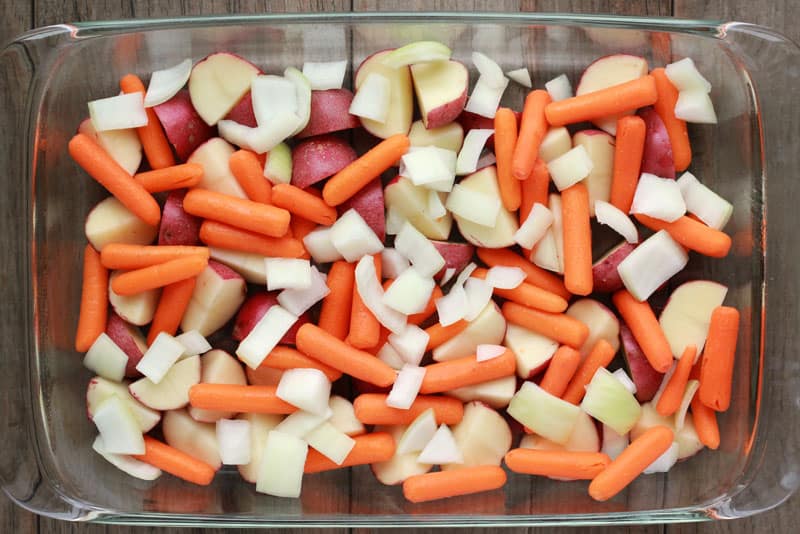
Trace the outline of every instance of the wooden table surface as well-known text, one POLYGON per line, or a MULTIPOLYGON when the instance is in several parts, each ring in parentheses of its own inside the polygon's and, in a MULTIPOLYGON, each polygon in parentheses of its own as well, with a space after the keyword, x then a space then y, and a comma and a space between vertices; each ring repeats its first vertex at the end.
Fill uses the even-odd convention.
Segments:
MULTIPOLYGON (((397 10, 468 11, 488 10, 497 11, 522 11, 600 13, 737 20, 757 23, 773 27, 795 41, 800 40, 800 29, 796 21, 800 19, 800 3, 796 0, 465 0, 386 0, 274 0, 120 0, 0 0, 0 42, 5 42, 15 35, 31 28, 60 22, 173 16, 245 13, 397 10)), ((652 534, 661 533, 735 533, 768 532, 779 534, 798 531, 800 520, 800 497, 796 496, 775 510, 742 521, 660 526, 577 529, 561 529, 564 533, 581 532, 604 533, 631 532, 652 534)), ((88 533, 135 534, 157 529, 77 524, 42 518, 16 507, 4 496, 0 496, 0 533, 88 533)), ((343 533, 346 529, 334 529, 328 532, 343 533)), ((0 450, 0 454, 13 454, 13 451, 0 450)), ((173 532, 188 532, 176 528, 173 532)), ((170 528, 158 532, 172 532, 170 528)))

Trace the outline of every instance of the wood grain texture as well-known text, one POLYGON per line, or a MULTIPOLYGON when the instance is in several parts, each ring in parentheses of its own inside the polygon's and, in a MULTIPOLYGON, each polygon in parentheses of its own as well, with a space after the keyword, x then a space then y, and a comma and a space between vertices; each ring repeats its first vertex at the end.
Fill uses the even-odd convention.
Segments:
MULTIPOLYGON (((235 13, 358 11, 395 10, 534 11, 588 13, 605 13, 692 18, 736 19, 772 26, 797 41, 800 37, 796 22, 800 16, 800 2, 793 0, 506 0, 499 1, 477 0, 334 0, 198 0, 151 1, 141 0, 0 0, 0 43, 32 27, 72 20, 80 21, 122 18, 142 18, 235 13)), ((679 525, 613 528, 563 529, 559 533, 611 534, 619 532, 653 534, 774 532, 779 533, 796 531, 800 515, 800 498, 796 497, 774 511, 744 521, 679 525)), ((0 498, 0 533, 54 533, 129 534, 185 532, 219 534, 232 530, 166 529, 123 527, 66 523, 38 517, 15 506, 7 499, 0 498)), ((781 125, 786 135, 800 135, 798 123, 787 118, 786 124, 781 125)), ((793 294, 798 294, 797 281, 791 281, 793 294)), ((797 324, 797 317, 785 319, 786 324, 797 324)), ((347 529, 325 530, 337 534, 347 529)), ((354 482, 362 475, 356 473, 354 482)))

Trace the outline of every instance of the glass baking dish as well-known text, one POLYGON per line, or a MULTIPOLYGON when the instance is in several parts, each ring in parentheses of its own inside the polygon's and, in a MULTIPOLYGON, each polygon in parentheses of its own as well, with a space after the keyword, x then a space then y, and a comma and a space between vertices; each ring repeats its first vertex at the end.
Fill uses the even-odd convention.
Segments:
MULTIPOLYGON (((771 30, 747 24, 665 19, 539 14, 370 14, 241 16, 66 24, 38 29, 16 38, 0 54, 0 122, 6 129, 0 160, 4 176, 1 207, 6 252, 0 260, 3 281, 0 391, 3 453, 0 464, 3 489, 16 503, 35 512, 67 520, 159 525, 280 526, 450 526, 607 524, 666 522, 745 517, 785 502, 800 484, 798 414, 798 252, 794 205, 799 194, 794 159, 800 151, 797 118, 798 46, 771 30), (724 261, 692 260, 689 276, 707 276, 729 285, 728 303, 743 311, 732 408, 720 418, 722 447, 676 465, 668 475, 643 476, 610 502, 596 503, 588 497, 585 484, 512 475, 502 491, 418 505, 405 502, 398 487, 381 486, 366 466, 306 477, 302 499, 288 500, 259 495, 233 471, 220 472, 210 487, 195 487, 167 475, 150 484, 127 476, 110 466, 89 448, 95 431, 86 420, 83 395, 89 375, 72 348, 79 300, 83 220, 90 207, 107 193, 81 173, 68 156, 65 145, 86 113, 86 101, 118 92, 118 79, 129 71, 144 75, 189 57, 195 61, 217 50, 235 51, 270 72, 308 60, 350 59, 355 66, 372 52, 420 39, 443 40, 467 65, 470 52, 477 49, 497 60, 505 70, 529 66, 537 86, 565 71, 574 82, 582 69, 599 56, 621 51, 645 56, 653 67, 690 55, 711 82, 720 125, 692 127, 693 172, 735 205, 734 217, 726 229, 734 238, 733 253, 724 261)), ((524 95, 522 88, 511 83, 503 102, 519 109, 524 95)))

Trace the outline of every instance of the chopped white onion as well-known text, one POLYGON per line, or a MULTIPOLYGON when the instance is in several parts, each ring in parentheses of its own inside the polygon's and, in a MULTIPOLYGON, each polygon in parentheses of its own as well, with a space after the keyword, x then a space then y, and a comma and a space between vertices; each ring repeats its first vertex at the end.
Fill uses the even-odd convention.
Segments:
POLYGON ((382 276, 389 279, 395 279, 404 271, 409 268, 410 264, 406 257, 404 256, 394 248, 388 247, 385 247, 381 253, 382 269, 382 276))
POLYGON ((553 102, 567 99, 573 97, 573 91, 569 80, 566 74, 562 74, 557 77, 545 83, 545 87, 553 102))
POLYGON ((508 79, 504 77, 504 84, 499 87, 493 87, 491 81, 487 81, 483 76, 480 76, 476 83, 464 109, 469 112, 489 118, 494 118, 498 107, 509 81, 508 79))
POLYGON ((708 93, 711 91, 711 84, 702 76, 691 58, 687 57, 667 65, 665 68, 665 74, 678 91, 699 90, 708 93))
POLYGON ((423 276, 432 276, 438 272, 447 264, 441 254, 431 242, 431 241, 420 232, 411 224, 406 222, 395 238, 395 249, 409 260, 416 270, 423 276))
POLYGON ((414 420, 406 429, 400 438, 397 442, 396 455, 403 455, 415 452, 420 452, 431 441, 437 430, 436 418, 433 408, 429 408, 419 415, 414 420))
POLYGON ((258 321, 251 331, 240 343, 236 351, 237 356, 252 369, 256 369, 278 343, 297 320, 297 316, 292 314, 278 304, 269 308, 262 318, 258 321))
POLYGON ((397 48, 382 58, 383 64, 395 69, 414 64, 449 60, 452 53, 450 49, 442 43, 434 41, 417 41, 398 48, 397 48))
POLYGON ((635 192, 630 211, 635 214, 642 214, 668 222, 673 222, 685 214, 686 208, 679 186, 675 180, 662 178, 648 173, 642 173, 635 192))
POLYGON ((450 268, 446 268, 444 273, 440 281, 440 285, 446 285, 452 278, 456 273, 456 269, 451 267, 450 268))
POLYGON ((331 236, 331 227, 323 227, 312 231, 302 239, 306 249, 316 263, 326 263, 341 260, 343 255, 334 247, 331 236))
POLYGON ((184 346, 184 357, 186 357, 203 354, 212 349, 212 347, 205 337, 196 330, 190 330, 179 335, 174 338, 184 346))
POLYGON ((144 107, 152 107, 158 105, 167 101, 180 91, 189 79, 192 68, 192 63, 191 59, 185 59, 184 61, 170 68, 156 71, 152 73, 144 100, 144 107))
POLYGON ((467 188, 460 184, 456 184, 448 197, 445 205, 453 214, 482 226, 494 227, 501 208, 501 201, 499 197, 494 196, 467 188))
POLYGON ((122 94, 112 97, 90 101, 88 107, 93 126, 97 132, 133 128, 144 126, 148 124, 148 120, 143 101, 143 96, 141 92, 122 94))
POLYGON ((483 149, 487 141, 494 133, 494 129, 470 129, 465 137, 460 151, 458 154, 456 165, 456 174, 461 175, 469 174, 477 170, 477 163, 483 149))
POLYGON ((273 125, 275 117, 281 114, 292 114, 298 117, 299 123, 297 91, 294 83, 284 77, 273 75, 258 75, 251 82, 251 96, 253 111, 258 126, 269 128, 273 125))
POLYGON ((224 465, 244 465, 250 463, 251 459, 251 432, 250 421, 242 419, 219 419, 216 423, 216 434, 220 458, 224 465))
POLYGON ((355 270, 356 286, 359 295, 366 306, 373 314, 379 322, 394 333, 402 333, 408 320, 405 315, 385 305, 382 300, 384 292, 380 281, 377 276, 373 259, 369 256, 364 256, 358 263, 355 270))
POLYGON ((701 383, 697 380, 689 380, 687 384, 678 409, 675 414, 675 430, 678 432, 683 429, 690 404, 698 389, 701 383))
MULTIPOLYGON (((448 157, 441 154, 445 149, 432 146, 417 147, 413 150, 408 152, 401 157, 403 167, 401 175, 409 178, 414 185, 419 186, 428 186, 431 184, 449 183, 453 182, 455 175, 454 170, 448 166, 448 157)), ((449 150, 445 152, 456 154, 449 150)))
POLYGON ((643 471, 644 474, 648 474, 668 472, 675 464, 678 460, 679 446, 678 442, 673 442, 670 447, 643 471))
POLYGON ((440 465, 453 464, 462 464, 464 461, 463 456, 450 429, 443 423, 422 451, 417 459, 419 463, 440 465))
POLYGON ((319 90, 338 89, 342 88, 343 82, 347 67, 348 61, 343 59, 342 61, 320 62, 305 62, 303 66, 303 73, 310 83, 312 90, 319 90))
POLYGON ((316 267, 311 267, 310 272, 310 284, 307 288, 301 289, 289 288, 282 291, 277 298, 278 302, 288 311, 296 316, 300 316, 329 294, 330 290, 326 283, 327 279, 327 275, 320 273, 316 267))
POLYGON ((380 123, 384 123, 387 117, 390 104, 391 90, 391 84, 388 78, 375 72, 369 74, 356 92, 349 109, 350 114, 375 121, 380 123))
POLYGON ((612 373, 626 388, 629 392, 635 395, 637 391, 636 385, 633 381, 628 375, 624 369, 621 368, 616 370, 612 373))
POLYGON ((501 345, 487 344, 479 344, 476 349, 476 361, 481 362, 493 359, 502 355, 506 352, 507 348, 501 345))
POLYGON ((432 219, 438 219, 446 215, 447 211, 441 197, 441 193, 437 191, 432 190, 428 192, 427 215, 432 219))
POLYGON ((184 346, 172 336, 164 332, 160 332, 136 366, 136 369, 155 384, 159 383, 178 359, 182 356, 185 350, 184 346))
POLYGON ((530 74, 526 66, 521 68, 506 72, 506 76, 517 83, 525 87, 530 88, 532 87, 532 82, 530 74))
POLYGON ((488 269, 485 281, 494 288, 503 289, 514 289, 524 282, 526 278, 525 272, 519 267, 495 266, 488 269))
POLYGON ((283 111, 271 116, 268 126, 249 127, 228 119, 220 120, 217 124, 219 135, 231 143, 259 154, 267 153, 292 135, 301 122, 301 118, 292 111, 283 111))
POLYGON ((310 288, 312 281, 310 261, 306 259, 290 258, 265 258, 265 265, 267 290, 271 291, 281 289, 296 289, 300 290, 310 288))
POLYGON ((601 200, 596 200, 594 204, 597 222, 601 224, 607 225, 623 237, 630 243, 637 243, 639 239, 638 232, 635 225, 627 215, 612 204, 601 200))
POLYGON ((380 253, 383 249, 383 243, 355 209, 352 208, 338 218, 331 228, 331 241, 336 250, 349 262, 354 262, 367 255, 380 253))
POLYGON ((385 292, 382 299, 384 304, 401 313, 408 315, 422 312, 426 307, 435 286, 434 280, 429 276, 423 276, 415 266, 407 269, 396 278, 385 292))
POLYGON ((284 370, 276 390, 276 396, 282 400, 305 411, 324 416, 330 411, 328 404, 330 395, 331 383, 322 371, 312 368, 297 368, 284 370))
POLYGON ((508 82, 499 65, 493 60, 481 52, 472 51, 472 61, 478 71, 481 78, 493 89, 504 89, 508 82))
POLYGON ((386 405, 394 408, 406 410, 410 408, 417 396, 425 375, 425 368, 407 364, 406 363, 400 371, 386 400, 386 405))
POLYGON ((429 340, 429 336, 426 331, 415 325, 408 324, 402 332, 398 334, 393 333, 388 336, 388 341, 391 345, 405 362, 411 365, 419 365, 426 350, 429 340))
POLYGON ((354 439, 337 429, 331 422, 326 422, 321 425, 309 433, 305 438, 309 446, 313 448, 336 464, 341 465, 352 450, 356 443, 354 439))
POLYGON ((402 357, 392 346, 388 341, 381 348, 376 355, 379 359, 391 367, 396 370, 400 370, 406 363, 402 357))
POLYGON ((485 281, 477 278, 469 278, 464 285, 464 290, 466 295, 467 307, 464 313, 464 319, 471 321, 475 319, 485 309, 487 304, 491 301, 493 290, 492 286, 485 281))
POLYGON ((674 111, 676 117, 690 123, 709 124, 714 124, 718 123, 712 100, 708 94, 701 90, 687 90, 679 92, 674 111))
POLYGON ((720 230, 728 223, 733 211, 733 206, 727 201, 702 183, 690 172, 685 172, 677 181, 688 212, 693 214, 710 227, 720 230))
POLYGON ((593 163, 588 153, 583 145, 578 145, 547 163, 547 167, 553 182, 560 192, 586 178, 593 169, 593 163))
POLYGON ((466 293, 461 285, 457 284, 451 288, 448 294, 436 300, 435 303, 438 315, 439 321, 442 326, 448 326, 457 322, 463 318, 466 311, 467 303, 466 293))
POLYGON ((553 215, 547 207, 537 202, 533 206, 528 216, 514 235, 514 241, 525 248, 530 249, 542 239, 552 224, 554 219, 553 215))
POLYGON ((666 230, 661 230, 651 236, 634 249, 629 255, 618 264, 617 270, 625 286, 637 300, 644 301, 665 282, 684 268, 688 262, 688 255, 685 249, 675 242, 666 230))

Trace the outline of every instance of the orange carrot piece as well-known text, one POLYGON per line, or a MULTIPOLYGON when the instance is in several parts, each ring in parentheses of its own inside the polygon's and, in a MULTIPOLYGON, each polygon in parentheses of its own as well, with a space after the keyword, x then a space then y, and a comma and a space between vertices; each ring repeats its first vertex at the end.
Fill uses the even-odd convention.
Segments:
POLYGON ((283 208, 293 214, 322 225, 326 226, 330 226, 337 220, 337 209, 326 204, 324 200, 304 190, 289 184, 276 184, 272 190, 272 203, 276 206, 283 208))
MULTIPOLYGON (((289 231, 286 235, 290 235, 302 243, 304 238, 315 229, 319 226, 314 222, 298 216, 292 216, 291 218, 289 231)), ((305 244, 303 244, 304 248, 304 252, 301 257, 305 259, 311 259, 310 254, 305 249, 305 244)))
POLYGON ((331 382, 334 382, 342 376, 341 372, 312 358, 293 348, 279 345, 274 348, 267 356, 259 367, 266 367, 283 370, 299 368, 311 368, 319 370, 324 373, 331 382))
POLYGON ((562 100, 548 104, 545 109, 546 118, 551 126, 560 126, 581 122, 617 114, 654 104, 658 97, 654 77, 647 75, 640 78, 604 89, 562 100))
POLYGON ((87 135, 79 133, 72 138, 68 145, 69 152, 74 161, 121 202, 130 211, 149 225, 154 226, 158 225, 160 220, 160 208, 156 200, 95 141, 87 135))
POLYGON ((551 104, 551 98, 548 92, 543 90, 534 90, 529 93, 525 100, 520 127, 513 154, 512 165, 512 175, 519 180, 525 180, 529 178, 537 158, 541 142, 547 132, 548 126, 544 110, 551 104))
POLYGON ((469 326, 469 322, 462 319, 448 326, 443 326, 438 322, 426 329, 429 339, 427 349, 429 351, 441 345, 454 337, 464 330, 469 326))
POLYGON ((478 361, 475 355, 468 356, 432 364, 425 367, 426 371, 419 391, 422 395, 443 392, 512 375, 516 372, 516 357, 512 351, 506 350, 502 355, 485 361, 478 361))
POLYGON ((562 397, 562 399, 573 404, 578 405, 585 395, 585 386, 589 384, 597 370, 610 364, 616 354, 613 348, 605 339, 600 339, 596 343, 588 355, 580 365, 574 374, 562 397))
MULTIPOLYGON (((556 294, 523 281, 520 285, 512 289, 507 289, 493 288, 493 294, 524 306, 537 309, 548 312, 555 313, 564 312, 567 308, 568 304, 566 300, 560 296, 556 294)), ((478 268, 472 274, 473 277, 484 279, 488 273, 488 269, 478 268)))
POLYGON ((523 306, 510 301, 503 304, 502 313, 509 322, 522 326, 566 345, 579 349, 589 336, 589 328, 582 322, 568 315, 544 312, 523 306))
POLYGON ((408 324, 417 325, 421 324, 433 315, 436 311, 436 307, 435 302, 444 295, 440 285, 435 285, 425 309, 421 312, 414 314, 408 316, 407 320, 408 324))
POLYGON ((581 354, 576 350, 567 346, 560 346, 552 357, 540 384, 541 388, 557 397, 561 397, 565 392, 571 380, 575 374, 581 361, 581 354))
POLYGON ((569 299, 572 295, 566 288, 562 279, 556 275, 539 267, 507 248, 501 249, 477 248, 477 254, 481 261, 491 267, 497 266, 520 267, 525 273, 527 282, 541 288, 556 294, 565 299, 569 299))
MULTIPOLYGON (((175 165, 175 161, 170 144, 167 139, 160 122, 153 108, 146 108, 148 123, 144 126, 137 128, 137 132, 150 167, 154 169, 160 169, 175 165)), ((121 89, 125 94, 140 92, 143 99, 147 91, 142 82, 136 75, 128 74, 121 79, 120 84, 121 89)))
POLYGON ((492 465, 480 465, 445 471, 431 472, 409 477, 402 483, 403 493, 406 499, 414 503, 418 503, 494 490, 500 488, 506 483, 507 477, 505 472, 501 467, 492 465))
POLYGON ((635 214, 636 219, 644 225, 655 231, 666 230, 675 241, 689 249, 707 256, 721 258, 727 255, 731 247, 732 242, 731 237, 719 230, 714 229, 688 216, 684 216, 670 223, 641 214, 635 214))
POLYGON ((394 383, 396 376, 396 371, 369 353, 356 349, 317 326, 307 322, 298 331, 296 337, 296 345, 298 350, 319 361, 353 377, 380 387, 388 387, 394 383))
POLYGON ((143 186, 145 190, 151 193, 162 192, 177 189, 188 188, 196 186, 201 180, 204 171, 202 165, 194 163, 187 163, 139 173, 133 175, 134 180, 143 186))
POLYGON ((663 390, 656 406, 656 409, 659 414, 666 417, 675 413, 680 406, 681 401, 687 385, 697 352, 696 345, 688 345, 685 349, 669 381, 663 390))
POLYGON ((161 294, 147 337, 147 343, 151 345, 160 332, 164 332, 170 335, 175 335, 179 327, 185 311, 191 299, 196 283, 196 277, 192 277, 165 286, 161 294))
POLYGON ((512 169, 512 161, 514 153, 514 149, 517 139, 517 123, 515 114, 511 109, 502 107, 497 110, 494 120, 494 146, 497 163, 497 175, 501 198, 505 208, 510 211, 515 211, 520 207, 521 199, 521 182, 514 177, 512 169))
POLYGON ((630 443, 628 447, 600 473, 593 479, 589 486, 589 493, 592 498, 599 501, 605 501, 613 497, 621 491, 672 445, 674 434, 672 430, 665 426, 654 426, 646 431, 630 443))
POLYGON ((676 171, 685 171, 691 163, 692 154, 686 122, 676 117, 674 111, 678 98, 678 91, 666 76, 664 67, 651 70, 651 74, 655 80, 658 98, 654 104, 654 109, 661 119, 667 131, 672 149, 674 163, 676 171))
POLYGON ((584 452, 561 450, 540 450, 517 448, 509 451, 504 458, 506 464, 511 471, 524 474, 563 478, 579 480, 592 480, 612 462, 607 454, 599 452, 584 452))
POLYGON ((382 141, 366 153, 345 167, 328 180, 323 189, 323 197, 328 206, 338 206, 353 196, 375 178, 391 167, 407 152, 410 145, 408 137, 403 134, 396 134, 382 141))
POLYGON ((276 394, 277 388, 273 386, 252 386, 233 384, 199 383, 191 387, 189 391, 189 402, 192 407, 208 410, 225 411, 244 413, 256 413, 289 414, 298 411, 296 407, 278 398, 276 394))
POLYGON ((571 293, 584 296, 590 294, 593 288, 592 255, 589 195, 588 189, 584 183, 577 183, 561 192, 562 203, 563 233, 564 249, 564 280, 565 286, 571 293))
POLYGON ((84 249, 82 290, 79 317, 75 343, 76 350, 80 352, 86 352, 101 334, 105 331, 107 319, 108 299, 108 271, 101 263, 101 255, 88 243, 84 249))
POLYGON ((100 255, 101 261, 104 267, 114 270, 125 269, 137 269, 154 265, 181 258, 194 257, 201 257, 207 259, 211 256, 208 248, 199 246, 170 245, 156 246, 150 246, 119 243, 110 243, 104 247, 100 255))
POLYGON ((272 188, 271 184, 263 174, 263 167, 257 155, 250 151, 241 149, 235 152, 230 157, 228 163, 231 172, 250 200, 270 205, 272 188))
POLYGON ((357 396, 353 403, 356 418, 364 424, 375 425, 409 425, 420 415, 429 409, 433 409, 437 424, 455 425, 462 420, 464 411, 463 404, 460 400, 450 397, 438 396, 418 395, 408 410, 403 410, 387 406, 386 402, 387 394, 373 393, 368 393, 357 396))
POLYGON ((708 335, 703 354, 703 362, 701 368, 700 386, 697 395, 703 404, 716 411, 726 411, 730 404, 733 370, 737 343, 740 315, 735 308, 724 306, 719 306, 712 312, 708 335))
POLYGON ((186 481, 205 486, 209 485, 215 476, 215 469, 206 463, 177 449, 172 447, 149 436, 145 435, 145 453, 141 455, 133 455, 134 458, 158 468, 186 481))
POLYGON ((375 432, 352 437, 356 443, 341 465, 337 464, 314 449, 309 448, 304 469, 305 473, 315 473, 359 465, 363 465, 386 461, 392 458, 395 452, 396 445, 391 435, 385 432, 375 432))
POLYGON ((200 227, 199 234, 200 240, 208 246, 257 254, 269 257, 300 258, 305 254, 305 248, 300 240, 290 237, 271 237, 241 229, 224 223, 210 220, 204 220, 200 227))
POLYGON ((285 235, 289 227, 290 213, 281 208, 207 190, 199 189, 192 189, 184 196, 183 207, 186 212, 190 214, 224 223, 257 233, 274 237, 281 237, 285 235))
POLYGON ((344 261, 335 261, 328 272, 327 282, 330 292, 323 300, 318 323, 319 327, 340 340, 345 340, 349 331, 355 280, 355 265, 344 261))
POLYGON ((189 256, 142 268, 125 272, 116 277, 111 284, 114 292, 120 295, 131 295, 172 284, 198 275, 208 266, 208 259, 200 256, 189 256))
POLYGON ((618 291, 612 296, 612 300, 634 337, 641 347, 650 365, 659 373, 666 373, 672 365, 674 359, 667 339, 652 309, 647 301, 640 302, 633 297, 626 289, 618 291))
POLYGON ((541 159, 537 159, 534 165, 531 175, 527 180, 521 181, 521 201, 519 209, 519 220, 520 224, 524 223, 533 207, 536 202, 546 206, 548 205, 548 200, 550 177, 546 164, 541 159))
MULTIPOLYGON (((346 339, 347 343, 356 348, 365 350, 375 348, 379 341, 381 329, 381 325, 366 305, 361 298, 356 284, 354 284, 351 305, 349 328, 349 332, 346 339)), ((373 258, 378 279, 380 282, 382 265, 380 256, 376 254, 373 258)))
POLYGON ((699 395, 695 395, 692 400, 690 405, 694 427, 702 444, 715 451, 720 445, 720 434, 716 417, 716 412, 712 409, 708 407, 700 400, 699 395))
POLYGON ((646 127, 644 120, 637 116, 620 117, 617 122, 617 134, 614 154, 612 184, 611 183, 610 203, 625 213, 629 212, 638 183, 645 141, 646 127))

